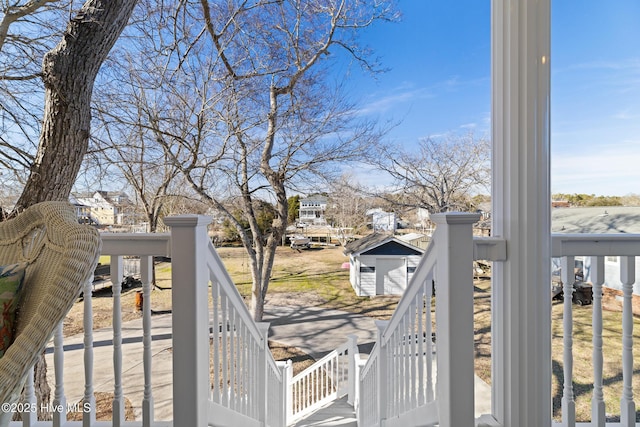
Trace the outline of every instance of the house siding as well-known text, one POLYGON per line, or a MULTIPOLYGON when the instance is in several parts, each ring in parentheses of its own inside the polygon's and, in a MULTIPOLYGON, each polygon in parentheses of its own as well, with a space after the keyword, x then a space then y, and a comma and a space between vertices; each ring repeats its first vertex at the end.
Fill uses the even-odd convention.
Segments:
POLYGON ((375 270, 376 264, 376 256, 361 256, 359 259, 360 267, 358 270, 360 282, 360 296, 376 296, 376 274, 375 270), (374 271, 361 272, 362 267, 373 267, 374 271))
MULTIPOLYGON (((610 257, 605 257, 605 265, 604 282, 603 286, 615 290, 622 291, 623 287, 620 278, 620 257, 614 257, 615 260, 610 259, 610 257)), ((635 258, 635 266, 636 280, 633 285, 633 294, 640 295, 640 258, 635 258)), ((577 257, 575 258, 584 261, 584 280, 588 282, 593 282, 590 272, 591 268, 591 262, 590 257, 577 257)))
POLYGON ((391 295, 402 295, 406 289, 410 279, 413 275, 416 268, 422 258, 423 250, 391 236, 374 233, 358 241, 353 242, 346 247, 345 254, 349 254, 350 260, 350 280, 356 294, 360 296, 391 295))

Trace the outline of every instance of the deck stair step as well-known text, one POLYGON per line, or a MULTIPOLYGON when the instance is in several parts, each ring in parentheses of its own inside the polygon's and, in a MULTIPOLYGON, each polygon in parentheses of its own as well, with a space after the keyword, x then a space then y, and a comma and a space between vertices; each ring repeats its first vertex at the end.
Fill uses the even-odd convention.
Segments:
POLYGON ((343 397, 330 403, 297 422, 293 427, 328 427, 332 426, 349 427, 357 427, 357 422, 353 406, 349 405, 347 402, 347 397, 343 397))

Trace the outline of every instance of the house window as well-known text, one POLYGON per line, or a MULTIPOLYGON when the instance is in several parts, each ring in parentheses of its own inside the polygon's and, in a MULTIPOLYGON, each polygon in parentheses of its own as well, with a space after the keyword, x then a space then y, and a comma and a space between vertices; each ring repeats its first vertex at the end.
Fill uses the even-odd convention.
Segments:
POLYGON ((416 270, 416 266, 407 266, 407 273, 415 273, 416 270))
POLYGON ((371 273, 375 272, 375 267, 371 266, 361 266, 360 268, 360 272, 363 273, 371 273))

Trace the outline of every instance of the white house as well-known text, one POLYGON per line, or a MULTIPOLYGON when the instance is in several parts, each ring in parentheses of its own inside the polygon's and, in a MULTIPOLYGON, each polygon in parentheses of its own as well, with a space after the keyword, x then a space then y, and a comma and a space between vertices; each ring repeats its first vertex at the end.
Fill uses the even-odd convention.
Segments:
POLYGON ((395 213, 391 212, 387 212, 379 208, 367 210, 366 215, 371 217, 371 228, 375 231, 385 231, 394 232, 397 228, 398 219, 395 213))
POLYGON ((322 225, 326 224, 325 214, 327 207, 328 198, 324 196, 316 195, 301 199, 300 198, 299 215, 300 221, 306 224, 317 224, 322 225))
POLYGON ((126 221, 124 220, 126 208, 132 206, 130 201, 126 194, 119 192, 97 191, 93 193, 84 195, 77 195, 70 200, 76 207, 79 213, 79 217, 83 222, 94 223, 100 225, 122 225, 126 221))
POLYGON ((358 296, 392 295, 402 295, 415 271, 424 250, 408 243, 394 236, 380 233, 374 233, 350 243, 345 246, 344 254, 350 257, 350 283, 358 296))

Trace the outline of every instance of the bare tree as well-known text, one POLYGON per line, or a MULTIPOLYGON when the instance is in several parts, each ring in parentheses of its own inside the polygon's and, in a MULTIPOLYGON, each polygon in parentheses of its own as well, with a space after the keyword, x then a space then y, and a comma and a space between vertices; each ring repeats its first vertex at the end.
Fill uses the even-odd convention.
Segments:
MULTIPOLYGON (((96 76, 104 60, 126 24, 136 0, 89 0, 72 16, 64 32, 53 31, 49 23, 60 22, 54 19, 59 8, 51 7, 53 2, 37 0, 25 3, 17 2, 3 3, 3 17, 0 23, 0 89, 9 101, 1 107, 3 118, 0 136, 0 143, 3 147, 0 165, 16 172, 16 179, 21 177, 20 169, 30 171, 14 212, 39 202, 49 200, 67 200, 88 144, 90 121, 90 101, 96 76), (44 85, 44 102, 33 101, 34 95, 22 86, 14 92, 7 82, 13 82, 34 85, 36 81, 44 85), (62 37, 56 46, 42 55, 51 45, 47 41, 62 33, 62 37), (39 133, 37 152, 32 155, 33 139, 39 133), (38 59, 42 59, 42 68, 37 72, 33 66, 38 59), (41 127, 35 124, 42 111, 41 127), (16 32, 10 31, 12 25, 16 32)), ((46 380, 46 364, 42 356, 35 366, 35 386, 39 404, 49 402, 49 390, 46 380)))
POLYGON ((351 234, 350 230, 345 229, 361 230, 365 229, 367 220, 365 213, 369 209, 373 207, 374 198, 366 197, 367 193, 366 189, 362 188, 358 188, 357 177, 350 173, 342 175, 338 180, 333 180, 329 185, 331 197, 327 206, 326 216, 333 223, 334 227, 344 229, 341 238, 351 234))
POLYGON ((469 209, 471 197, 474 193, 487 190, 490 182, 490 147, 488 139, 476 138, 471 132, 463 135, 450 134, 439 138, 432 137, 421 139, 415 148, 410 150, 402 147, 381 147, 381 152, 377 157, 377 166, 392 177, 394 183, 390 186, 395 190, 387 193, 393 195, 394 203, 424 208, 431 213, 436 213, 457 210, 465 211, 469 209))
POLYGON ((328 65, 334 57, 333 50, 342 49, 366 69, 375 70, 375 64, 366 61, 367 52, 355 42, 355 32, 377 19, 389 19, 393 16, 387 4, 339 1, 271 1, 267 0, 216 2, 201 0, 197 9, 189 2, 165 2, 161 10, 149 2, 145 20, 134 20, 132 39, 138 51, 129 68, 136 73, 136 88, 123 85, 115 109, 104 108, 120 118, 118 125, 135 126, 152 134, 196 192, 235 227, 249 256, 253 283, 251 308, 255 319, 261 320, 275 254, 287 226, 287 189, 306 185, 320 174, 325 175, 337 171, 339 162, 351 160, 361 155, 366 147, 381 136, 376 126, 359 118, 353 105, 345 100, 340 87, 328 79, 328 65), (256 208, 264 200, 275 207, 275 216, 270 227, 261 226, 256 208), (242 218, 233 215, 242 211, 242 218))
POLYGON ((45 89, 44 116, 37 151, 27 181, 15 209, 20 209, 43 200, 67 200, 87 149, 89 140, 91 116, 90 104, 95 78, 102 64, 127 23, 137 0, 104 1, 100 0, 88 0, 70 21, 59 44, 44 56, 41 74, 45 89))
POLYGON ((36 151, 43 110, 43 88, 41 76, 42 59, 47 51, 51 50, 59 40, 68 19, 70 1, 38 0, 17 0, 12 2, 4 1, 0 3, 0 100, 0 170, 4 180, 14 187, 24 185, 36 151))

